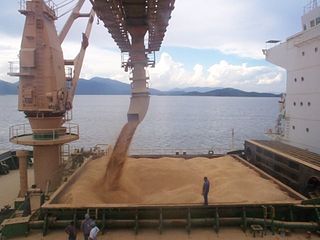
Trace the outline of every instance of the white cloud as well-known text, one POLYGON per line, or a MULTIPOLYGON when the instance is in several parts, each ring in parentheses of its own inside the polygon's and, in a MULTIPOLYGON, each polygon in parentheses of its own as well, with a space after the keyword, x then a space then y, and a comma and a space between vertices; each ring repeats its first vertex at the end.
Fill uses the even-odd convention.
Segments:
POLYGON ((274 76, 262 76, 257 83, 258 84, 262 84, 260 85, 267 84, 265 85, 272 84, 278 82, 280 82, 283 78, 283 72, 280 72, 274 76))
POLYGON ((301 29, 300 18, 304 2, 285 0, 281 1, 275 0, 264 1, 244 0, 239 1, 235 0, 198 0, 196 3, 192 0, 175 1, 175 8, 172 14, 172 19, 170 20, 164 43, 165 45, 174 46, 182 46, 186 47, 216 49, 227 54, 235 54, 242 57, 248 57, 258 59, 263 59, 261 49, 264 48, 264 43, 271 38, 284 39, 290 35, 295 33, 301 29))
MULTIPOLYGON (((246 90, 275 91, 279 91, 279 84, 282 91, 284 88, 284 71, 279 68, 262 66, 248 66, 244 63, 240 65, 234 65, 223 59, 219 63, 211 65, 209 68, 205 69, 201 63, 194 65, 193 69, 187 69, 183 63, 175 61, 169 53, 162 53, 159 60, 154 69, 149 69, 150 75, 150 87, 166 90, 178 87, 200 86, 205 87, 234 87, 246 90)), ((121 67, 121 53, 117 50, 102 49, 90 44, 87 50, 83 66, 80 77, 89 79, 95 76, 106 77, 122 81, 128 83, 129 74, 125 72, 121 67)), ((19 79, 7 76, 8 68, 8 61, 15 59, 17 60, 18 48, 20 44, 20 39, 11 37, 4 35, 0 35, 2 41, 0 43, 0 67, 1 73, 0 78, 12 82, 16 81, 19 79)), ((79 50, 80 44, 72 42, 68 42, 63 45, 65 58, 70 59, 75 57, 79 50)))
POLYGON ((167 53, 163 53, 160 58, 158 65, 154 69, 150 69, 151 83, 151 87, 162 89, 168 89, 176 87, 188 87, 192 86, 213 87, 234 87, 242 89, 255 91, 260 89, 266 91, 279 91, 279 83, 282 87, 281 91, 284 89, 285 75, 284 71, 277 67, 255 66, 248 66, 247 64, 235 65, 229 63, 225 60, 223 60, 218 63, 213 65, 206 69, 200 64, 195 65, 192 71, 188 71, 183 65, 182 63, 177 62, 167 53))
MULTIPOLYGON (((196 2, 192 0, 175 1, 175 8, 172 14, 163 44, 167 46, 173 46, 212 49, 216 49, 226 54, 233 54, 243 57, 262 59, 261 49, 265 47, 264 42, 270 38, 283 39, 300 30, 300 14, 305 1, 279 0, 262 1, 256 0, 227 0, 223 1, 217 0, 200 0, 196 2)), ((228 63, 228 56, 224 56, 219 63, 206 68, 199 61, 192 69, 187 68, 189 56, 187 52, 184 62, 177 62, 168 54, 162 54, 156 68, 150 70, 151 80, 151 87, 166 89, 176 87, 199 86, 226 86, 260 90, 277 89, 277 91, 284 90, 284 72, 275 67, 240 65, 235 65, 228 63)), ((81 75, 81 77, 88 78, 99 76, 117 79, 128 83, 128 74, 121 69, 120 52, 100 20, 100 26, 94 26, 81 75)), ((1 34, 1 32, 14 32, 8 30, 11 25, 6 23, 7 19, 17 21, 15 17, 5 17, 0 29, 0 79, 13 82, 19 79, 6 76, 8 66, 7 62, 16 58, 19 51, 20 39, 1 34)), ((81 32, 85 23, 84 19, 73 28, 64 49, 66 58, 74 57, 80 46, 71 41, 80 41, 81 32)), ((58 22, 60 30, 63 21, 58 22)), ((17 16, 17 12, 12 12, 12 16, 17 16)))
POLYGON ((155 68, 153 68, 149 69, 150 76, 152 80, 150 82, 150 86, 153 88, 159 88, 159 87, 164 89, 176 85, 174 86, 179 86, 179 84, 185 84, 187 80, 184 77, 187 73, 182 63, 176 62, 174 61, 170 55, 166 53, 162 53, 159 62, 157 63, 155 68))
MULTIPOLYGON (((96 76, 105 77, 116 79, 121 81, 128 82, 128 73, 125 73, 121 67, 121 54, 117 49, 111 50, 98 48, 90 44, 87 49, 80 77, 85 78, 91 78, 96 76)), ((18 77, 11 77, 6 74, 9 70, 9 61, 19 61, 18 57, 20 46, 21 39, 16 37, 12 37, 0 33, 0 79, 10 82, 14 82, 18 81, 18 77)), ((64 59, 73 59, 78 53, 80 49, 80 43, 71 42, 67 42, 63 44, 64 59)))
MULTIPOLYGON (((80 77, 88 79, 97 76, 101 77, 105 77, 122 81, 128 82, 128 76, 129 74, 125 72, 121 67, 121 56, 120 52, 115 49, 114 51, 106 49, 98 48, 93 45, 89 45, 86 52, 83 65, 80 77)), ((78 44, 76 43, 69 42, 63 45, 65 58, 74 58, 79 50, 78 44)))

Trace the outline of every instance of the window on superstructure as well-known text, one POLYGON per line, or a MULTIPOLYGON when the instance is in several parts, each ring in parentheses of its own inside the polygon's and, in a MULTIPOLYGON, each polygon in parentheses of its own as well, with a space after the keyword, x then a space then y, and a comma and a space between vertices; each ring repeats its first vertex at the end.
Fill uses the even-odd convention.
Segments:
POLYGON ((317 17, 316 20, 316 25, 320 24, 320 17, 317 17))
POLYGON ((303 102, 300 102, 300 106, 303 106, 303 102))
POLYGON ((305 54, 304 50, 302 53, 302 56, 306 55, 305 54))
POLYGON ((293 124, 292 129, 295 130, 295 126, 293 124))
POLYGON ((311 106, 311 102, 308 102, 308 106, 311 106))
POLYGON ((307 27, 305 23, 303 26, 304 31, 307 30, 307 27))
POLYGON ((297 82, 297 78, 295 78, 294 81, 297 82))
POLYGON ((311 20, 310 23, 310 27, 314 27, 315 25, 315 20, 311 20))
POLYGON ((294 102, 293 105, 296 106, 296 102, 294 102))
POLYGON ((306 128, 306 132, 309 132, 309 128, 306 128))
POLYGON ((304 81, 304 77, 301 77, 301 81, 304 81))
POLYGON ((315 47, 315 52, 318 52, 318 47, 315 47))

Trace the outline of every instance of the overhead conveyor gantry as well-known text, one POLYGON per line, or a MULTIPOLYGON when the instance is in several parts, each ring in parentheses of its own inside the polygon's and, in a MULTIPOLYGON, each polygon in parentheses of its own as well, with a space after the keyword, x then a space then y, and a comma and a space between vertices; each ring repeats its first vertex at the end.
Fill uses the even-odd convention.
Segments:
POLYGON ((122 0, 90 0, 97 15, 104 23, 105 26, 109 31, 122 52, 130 52, 131 46, 129 32, 129 28, 145 26, 148 31, 148 42, 147 51, 157 51, 160 49, 171 15, 174 5, 175 0, 122 0))
POLYGON ((128 120, 135 120, 142 121, 147 111, 149 103, 149 96, 146 72, 146 66, 155 66, 154 52, 159 50, 163 40, 169 21, 171 17, 171 13, 174 8, 174 0, 90 0, 97 15, 104 23, 105 26, 120 49, 123 55, 128 55, 128 57, 122 57, 122 66, 127 71, 129 68, 132 72, 131 82, 132 94, 128 115, 128 120), (153 60, 148 57, 149 54, 153 55, 153 60), (144 45, 147 38, 147 46, 144 45))

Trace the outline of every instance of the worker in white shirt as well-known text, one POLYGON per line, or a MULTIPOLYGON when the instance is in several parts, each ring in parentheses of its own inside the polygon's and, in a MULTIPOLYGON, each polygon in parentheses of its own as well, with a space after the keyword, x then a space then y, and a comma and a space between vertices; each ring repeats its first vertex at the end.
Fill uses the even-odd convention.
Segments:
POLYGON ((97 236, 100 230, 96 225, 94 221, 91 223, 92 228, 89 235, 89 240, 97 240, 97 236))

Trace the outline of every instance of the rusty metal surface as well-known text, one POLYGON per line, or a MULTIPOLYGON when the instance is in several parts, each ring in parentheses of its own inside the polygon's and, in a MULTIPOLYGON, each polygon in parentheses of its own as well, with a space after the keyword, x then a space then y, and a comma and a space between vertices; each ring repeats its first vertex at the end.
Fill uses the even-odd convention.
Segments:
POLYGON ((130 38, 128 32, 129 27, 146 26, 148 29, 148 51, 158 51, 163 40, 174 5, 175 0, 122 0, 91 0, 93 7, 99 18, 103 21, 105 26, 108 30, 122 52, 129 52, 131 48, 130 38))
POLYGON ((262 145, 273 149, 279 152, 281 152, 292 157, 304 162, 320 167, 320 155, 306 150, 289 145, 277 141, 261 140, 254 140, 254 142, 256 142, 262 145))

